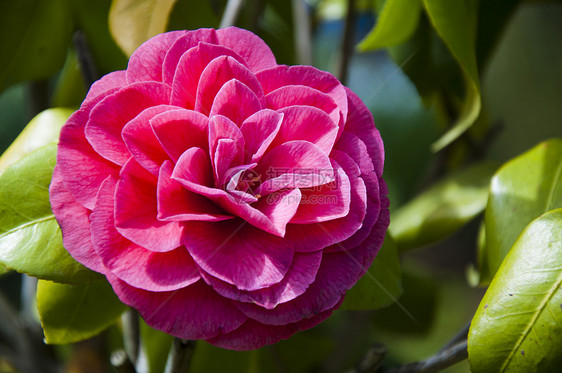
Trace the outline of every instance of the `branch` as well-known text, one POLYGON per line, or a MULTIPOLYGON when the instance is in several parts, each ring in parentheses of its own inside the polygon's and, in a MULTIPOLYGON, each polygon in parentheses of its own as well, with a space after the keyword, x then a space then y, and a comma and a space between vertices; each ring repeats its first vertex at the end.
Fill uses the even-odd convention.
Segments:
POLYGON ((405 365, 385 371, 385 373, 431 373, 438 372, 463 360, 468 359, 467 340, 464 339, 431 357, 425 360, 405 365))
POLYGON ((220 28, 223 28, 231 26, 235 24, 242 7, 242 0, 229 0, 224 11, 220 24, 220 28))
POLYGON ((353 52, 354 37, 355 25, 355 0, 347 0, 347 11, 345 23, 344 37, 343 38, 340 63, 339 68, 340 68, 338 76, 340 81, 345 85, 347 80, 350 60, 352 56, 353 52))
POLYGON ((191 360, 195 350, 196 342, 192 340, 184 340, 177 338, 175 338, 172 345, 165 372, 168 373, 188 373, 191 361, 191 360))
POLYGON ((85 35, 80 29, 74 33, 72 41, 77 52, 77 55, 84 83, 87 91, 93 83, 99 79, 100 75, 94 60, 85 35))

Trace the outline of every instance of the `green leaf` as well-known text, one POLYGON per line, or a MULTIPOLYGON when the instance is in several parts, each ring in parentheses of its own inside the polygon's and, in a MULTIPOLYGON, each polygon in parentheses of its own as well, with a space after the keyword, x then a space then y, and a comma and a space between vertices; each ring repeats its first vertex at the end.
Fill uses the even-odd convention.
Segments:
POLYGON ((195 373, 220 372, 239 373, 255 373, 259 372, 258 365, 258 355, 261 350, 243 351, 237 351, 229 350, 213 346, 204 341, 198 341, 191 365, 190 372, 195 373))
POLYGON ((485 280, 490 280, 499 268, 504 258, 521 232, 528 223, 545 212, 553 209, 562 207, 562 139, 552 139, 538 145, 532 149, 508 162, 502 166, 494 176, 491 183, 490 196, 485 214, 486 234, 486 246, 482 253, 486 258, 480 261, 488 263, 488 268, 480 268, 485 280))
POLYGON ((141 317, 140 324, 141 342, 148 361, 149 373, 155 373, 164 372, 169 351, 173 341, 173 336, 152 328, 145 323, 141 317))
POLYGON ((73 285, 63 284, 40 280, 38 284, 37 295, 37 305, 46 342, 52 344, 64 344, 79 341, 94 336, 118 320, 119 316, 128 308, 121 303, 106 280, 97 281, 86 284, 73 285))
POLYGON ((51 210, 49 200, 49 186, 55 162, 56 152, 56 144, 51 144, 36 150, 15 163, 5 170, 0 176, 0 264, 12 269, 36 277, 61 282, 85 282, 100 278, 98 274, 88 269, 75 261, 63 247, 60 229, 51 210))
POLYGON ((80 66, 78 59, 77 52, 73 50, 69 50, 66 60, 57 80, 51 100, 51 106, 56 107, 79 107, 86 95, 86 90, 80 66))
POLYGON ((387 0, 384 5, 378 17, 377 23, 367 36, 361 41, 358 47, 361 51, 368 51, 399 44, 409 39, 417 27, 421 10, 421 0, 387 0))
POLYGON ((25 128, 0 158, 0 172, 16 161, 20 159, 25 155, 30 153, 39 148, 52 143, 58 142, 59 133, 62 126, 74 110, 63 108, 54 108, 43 111, 33 118, 25 128))
POLYGON ((10 271, 4 266, 0 264, 0 275, 4 274, 10 271))
POLYGON ((473 372, 558 372, 562 364, 562 292, 562 208, 545 213, 527 226, 509 252, 481 302, 472 322, 468 342, 469 359, 473 372))
POLYGON ((2 56, 0 60, 0 92, 9 86, 20 81, 42 79, 51 75, 61 68, 64 62, 67 46, 69 42, 72 23, 66 0, 20 0, 16 1, 0 1, 0 49, 2 56))
POLYGON ((392 215, 389 229, 396 242, 398 250, 406 250, 426 245, 441 240, 454 232, 483 211, 486 205, 490 180, 497 167, 496 163, 484 162, 469 167, 463 170, 454 173, 439 182, 397 210, 392 215))
POLYGON ((402 293, 401 272, 400 262, 395 243, 389 234, 387 234, 384 243, 371 266, 367 272, 357 283, 354 287, 347 292, 345 299, 341 307, 344 310, 368 310, 381 308, 393 304, 402 293))
POLYGON ((435 29, 447 46, 464 71, 466 82, 466 91, 463 106, 458 117, 450 130, 432 145, 433 151, 438 151, 448 145, 468 129, 478 117, 481 108, 480 87, 477 65, 476 52, 477 8, 477 0, 467 0, 454 1, 447 0, 423 0, 424 7, 435 29))
POLYGON ((111 6, 109 14, 109 22, 110 30, 117 43, 122 49, 129 56, 145 41, 156 35, 165 31, 169 16, 176 0, 113 0, 111 6))

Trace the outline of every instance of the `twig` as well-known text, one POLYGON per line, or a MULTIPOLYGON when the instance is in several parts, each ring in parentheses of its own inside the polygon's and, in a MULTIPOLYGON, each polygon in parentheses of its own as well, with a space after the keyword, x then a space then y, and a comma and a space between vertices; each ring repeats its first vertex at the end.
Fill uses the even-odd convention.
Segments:
POLYGON ((220 28, 223 28, 235 25, 236 21, 241 10, 243 4, 242 0, 229 0, 225 8, 220 24, 220 28))
POLYGON ((125 350, 131 362, 132 362, 135 366, 138 360, 140 340, 139 317, 138 312, 132 309, 130 309, 124 313, 122 317, 123 333, 124 342, 125 350))
POLYGON ((467 339, 471 323, 470 321, 465 327, 458 332, 448 343, 443 346, 439 352, 442 352, 448 349, 452 346, 462 341, 467 339))
POLYGON ((355 29, 355 0, 347 0, 347 11, 345 23, 345 27, 340 58, 339 73, 338 75, 340 80, 345 85, 348 77, 349 64, 353 53, 353 48, 355 29))
POLYGON ((90 49, 86 38, 84 34, 80 29, 74 33, 73 38, 73 43, 77 52, 78 62, 79 60, 82 75, 86 90, 97 80, 99 79, 100 75, 95 63, 90 49))
POLYGON ((165 372, 168 373, 188 373, 190 365, 193 354, 194 354, 196 342, 192 340, 184 340, 177 338, 175 338, 172 345, 165 372))
POLYGON ((304 0, 292 0, 294 32, 295 48, 297 59, 297 63, 306 65, 310 65, 312 62, 312 53, 310 29, 310 22, 308 12, 304 0))
POLYGON ((356 373, 375 373, 379 369, 386 354, 387 350, 385 346, 379 343, 375 343, 369 348, 357 366, 356 373))
POLYGON ((110 360, 112 365, 118 373, 136 373, 136 370, 126 351, 121 349, 112 353, 110 360))
POLYGON ((431 373, 438 372, 463 360, 468 359, 467 340, 465 339, 457 343, 431 357, 423 361, 412 363, 385 371, 385 373, 431 373))

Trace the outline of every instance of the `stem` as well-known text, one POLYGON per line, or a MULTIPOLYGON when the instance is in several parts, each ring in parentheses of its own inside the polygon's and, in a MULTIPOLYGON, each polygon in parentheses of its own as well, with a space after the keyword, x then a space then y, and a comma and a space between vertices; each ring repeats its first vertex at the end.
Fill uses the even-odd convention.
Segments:
POLYGON ((345 85, 348 77, 349 64, 353 53, 354 36, 355 26, 355 0, 347 0, 347 11, 345 23, 345 27, 340 60, 339 80, 345 85))
POLYGON ((431 373, 438 372, 463 360, 468 359, 467 340, 465 339, 454 344, 446 349, 423 361, 407 364, 384 372, 386 373, 431 373))
POLYGON ((235 24, 242 7, 242 0, 229 0, 224 11, 223 16, 220 23, 220 28, 223 28, 231 26, 235 24))
POLYGON ((175 338, 172 345, 165 372, 168 373, 188 373, 191 361, 191 360, 195 350, 196 342, 192 340, 184 340, 177 338, 175 338))
POLYGON ((306 65, 310 65, 312 62, 312 53, 310 29, 310 22, 306 5, 303 0, 292 0, 292 4, 294 24, 294 33, 295 47, 297 59, 297 63, 306 65))
POLYGON ((123 334, 125 350, 130 360, 133 364, 137 363, 139 354, 140 338, 139 316, 137 311, 130 309, 124 313, 122 317, 123 330, 123 334))

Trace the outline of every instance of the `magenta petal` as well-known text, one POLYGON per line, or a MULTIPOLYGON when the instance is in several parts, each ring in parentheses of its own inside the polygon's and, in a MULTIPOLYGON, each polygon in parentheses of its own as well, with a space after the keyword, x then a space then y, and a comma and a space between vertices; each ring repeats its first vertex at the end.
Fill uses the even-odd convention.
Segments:
POLYGON ((78 203, 90 210, 94 208, 96 197, 98 190, 105 178, 109 175, 117 176, 119 169, 116 165, 108 161, 97 154, 88 142, 84 134, 84 126, 87 120, 92 106, 103 97, 99 96, 84 104, 81 109, 72 114, 61 130, 57 155, 57 163, 64 181, 64 185, 78 203))
POLYGON ((130 156, 121 136, 121 131, 126 124, 147 108, 163 104, 168 104, 170 95, 170 87, 162 83, 154 82, 142 82, 128 85, 112 95, 107 96, 92 109, 85 130, 86 138, 99 155, 119 165, 123 165, 130 156))
POLYGON ((236 79, 232 79, 223 85, 217 94, 213 102, 210 113, 210 116, 217 115, 222 115, 230 119, 240 127, 247 118, 261 109, 261 105, 255 93, 251 90, 247 86, 236 79))
POLYGON ((152 327, 182 339, 208 339, 223 333, 228 333, 238 328, 247 318, 233 306, 231 301, 220 296, 201 280, 189 286, 174 291, 164 292, 152 292, 136 288, 128 285, 114 276, 107 277, 121 301, 138 310, 145 321, 152 327))
POLYGON ((207 274, 203 271, 201 274, 204 280, 209 284, 220 294, 230 299, 248 303, 254 303, 266 309, 273 309, 279 304, 290 301, 303 294, 316 277, 317 272, 321 262, 322 254, 322 250, 309 253, 295 253, 294 259, 288 272, 281 282, 266 288, 253 291, 241 291, 234 286, 219 280, 207 274))
POLYGON ((369 155, 366 144, 361 139, 351 132, 344 131, 336 143, 334 147, 335 150, 345 153, 350 156, 359 167, 362 173, 368 173, 373 172, 374 168, 373 161, 369 155))
POLYGON ((62 180, 61 169, 57 164, 54 170, 52 179, 49 190, 51 207, 61 228, 64 246, 68 251, 72 257, 87 267, 97 272, 105 273, 106 269, 101 262, 93 247, 91 237, 89 219, 90 211, 76 202, 71 194, 66 190, 62 180))
POLYGON ((214 59, 221 56, 229 56, 244 64, 244 59, 230 49, 222 46, 200 42, 197 46, 190 49, 182 55, 178 63, 175 73, 172 86, 172 94, 171 103, 185 108, 193 109, 195 105, 197 88, 201 74, 207 65, 214 59))
POLYGON ((194 147, 189 149, 182 154, 173 170, 172 178, 186 181, 194 184, 209 187, 212 183, 213 177, 211 171, 211 165, 207 155, 203 149, 194 147))
POLYGON ((329 115, 335 125, 339 125, 340 121, 340 112, 337 105, 330 96, 316 89, 302 85, 289 85, 287 86, 283 86, 267 94, 266 97, 267 107, 274 110, 278 110, 286 107, 298 105, 303 106, 308 106, 320 109, 329 115))
POLYGON ((217 115, 210 118, 209 125, 209 151, 210 157, 215 173, 215 178, 217 185, 222 185, 224 175, 229 168, 240 165, 244 159, 244 147, 245 143, 243 135, 236 124, 226 117, 217 115))
POLYGON ((138 164, 132 157, 123 167, 117 185, 115 196, 115 226, 122 235, 131 241, 154 252, 163 252, 170 251, 180 246, 181 235, 183 228, 179 222, 165 222, 157 220, 157 179, 138 164))
POLYGON ((290 324, 277 326, 262 324, 253 320, 247 320, 242 326, 230 333, 212 338, 206 341, 219 347, 242 351, 256 349, 265 345, 269 345, 288 338, 297 332, 311 328, 325 320, 332 314, 332 309, 321 313, 310 318, 302 320, 298 322, 290 324))
POLYGON ((220 209, 209 200, 202 196, 184 188, 181 184, 171 178, 173 170, 173 165, 170 161, 166 161, 161 167, 159 176, 157 189, 158 199, 158 219, 164 221, 186 221, 190 220, 209 221, 220 221, 234 218, 220 209))
POLYGON ((119 71, 115 71, 107 74, 92 84, 86 96, 82 105, 83 106, 88 103, 95 98, 103 94, 105 96, 123 87, 127 84, 126 75, 126 70, 121 70, 119 71))
POLYGON ((161 113, 165 113, 177 108, 169 105, 159 105, 153 107, 147 108, 125 125, 122 132, 122 136, 125 143, 130 152, 138 163, 154 175, 157 176, 161 165, 164 161, 169 159, 168 155, 156 137, 149 121, 155 116, 161 113))
POLYGON ((239 289, 252 291, 270 286, 281 281, 287 273, 291 265, 294 252, 291 245, 281 238, 274 236, 256 228, 239 219, 226 221, 210 223, 204 222, 186 222, 183 238, 183 243, 197 263, 204 271, 217 278, 235 286, 239 289))
POLYGON ((208 118, 202 114, 194 111, 183 109, 171 110, 155 116, 150 122, 154 132, 160 143, 173 161, 176 162, 184 151, 190 148, 195 147, 206 149, 208 148, 208 137, 207 132, 208 122, 208 118))
POLYGON ((326 113, 319 109, 306 106, 292 106, 283 108, 278 111, 284 115, 282 124, 279 132, 272 145, 273 147, 292 140, 304 140, 315 144, 327 154, 329 154, 335 142, 338 131, 338 126, 330 118, 326 113))
POLYGON ((280 129, 283 118, 283 114, 280 114, 272 110, 264 109, 254 114, 245 120, 240 129, 245 140, 246 149, 245 152, 245 162, 258 162, 266 151, 275 138, 280 129))
POLYGON ((217 42, 215 29, 199 29, 197 30, 187 31, 184 35, 178 38, 170 48, 169 48, 163 63, 163 81, 171 86, 173 83, 175 73, 179 62, 182 56, 190 49, 198 46, 200 42, 215 44, 217 42))
POLYGON ((179 289, 195 282, 200 278, 198 268, 184 247, 165 253, 154 253, 129 241, 118 233, 114 226, 114 193, 116 181, 108 177, 100 189, 95 209, 90 216, 92 231, 92 239, 95 244, 95 249, 106 268, 122 280, 132 286, 151 291, 166 291, 179 289))
POLYGON ((143 81, 163 81, 162 65, 168 51, 176 40, 180 37, 184 35, 187 31, 173 31, 156 35, 138 47, 134 53, 130 57, 127 69, 127 81, 131 83, 143 81))
POLYGON ((348 97, 349 113, 347 118, 345 130, 352 133, 362 140, 365 144, 369 155, 374 165, 375 171, 380 177, 383 173, 384 159, 384 146, 379 132, 375 127, 372 115, 369 110, 357 95, 347 88, 346 89, 348 97))
POLYGON ((223 45, 231 49, 240 55, 246 62, 251 70, 255 72, 268 68, 275 67, 277 64, 274 56, 270 49, 264 41, 253 33, 249 31, 234 27, 227 27, 229 28, 219 29, 216 33, 219 45, 223 45))
POLYGON ((322 222, 344 217, 350 212, 351 188, 349 178, 344 171, 335 160, 332 160, 335 172, 336 179, 331 183, 326 184, 313 188, 302 189, 302 199, 299 208, 290 223, 297 224, 305 224, 322 222))
POLYGON ((223 85, 232 79, 236 79, 243 83, 255 93, 260 102, 261 106, 265 106, 265 100, 263 91, 259 82, 251 71, 232 57, 222 56, 215 59, 209 63, 202 73, 198 84, 196 97, 195 110, 201 112, 206 115, 210 113, 215 97, 223 85))

